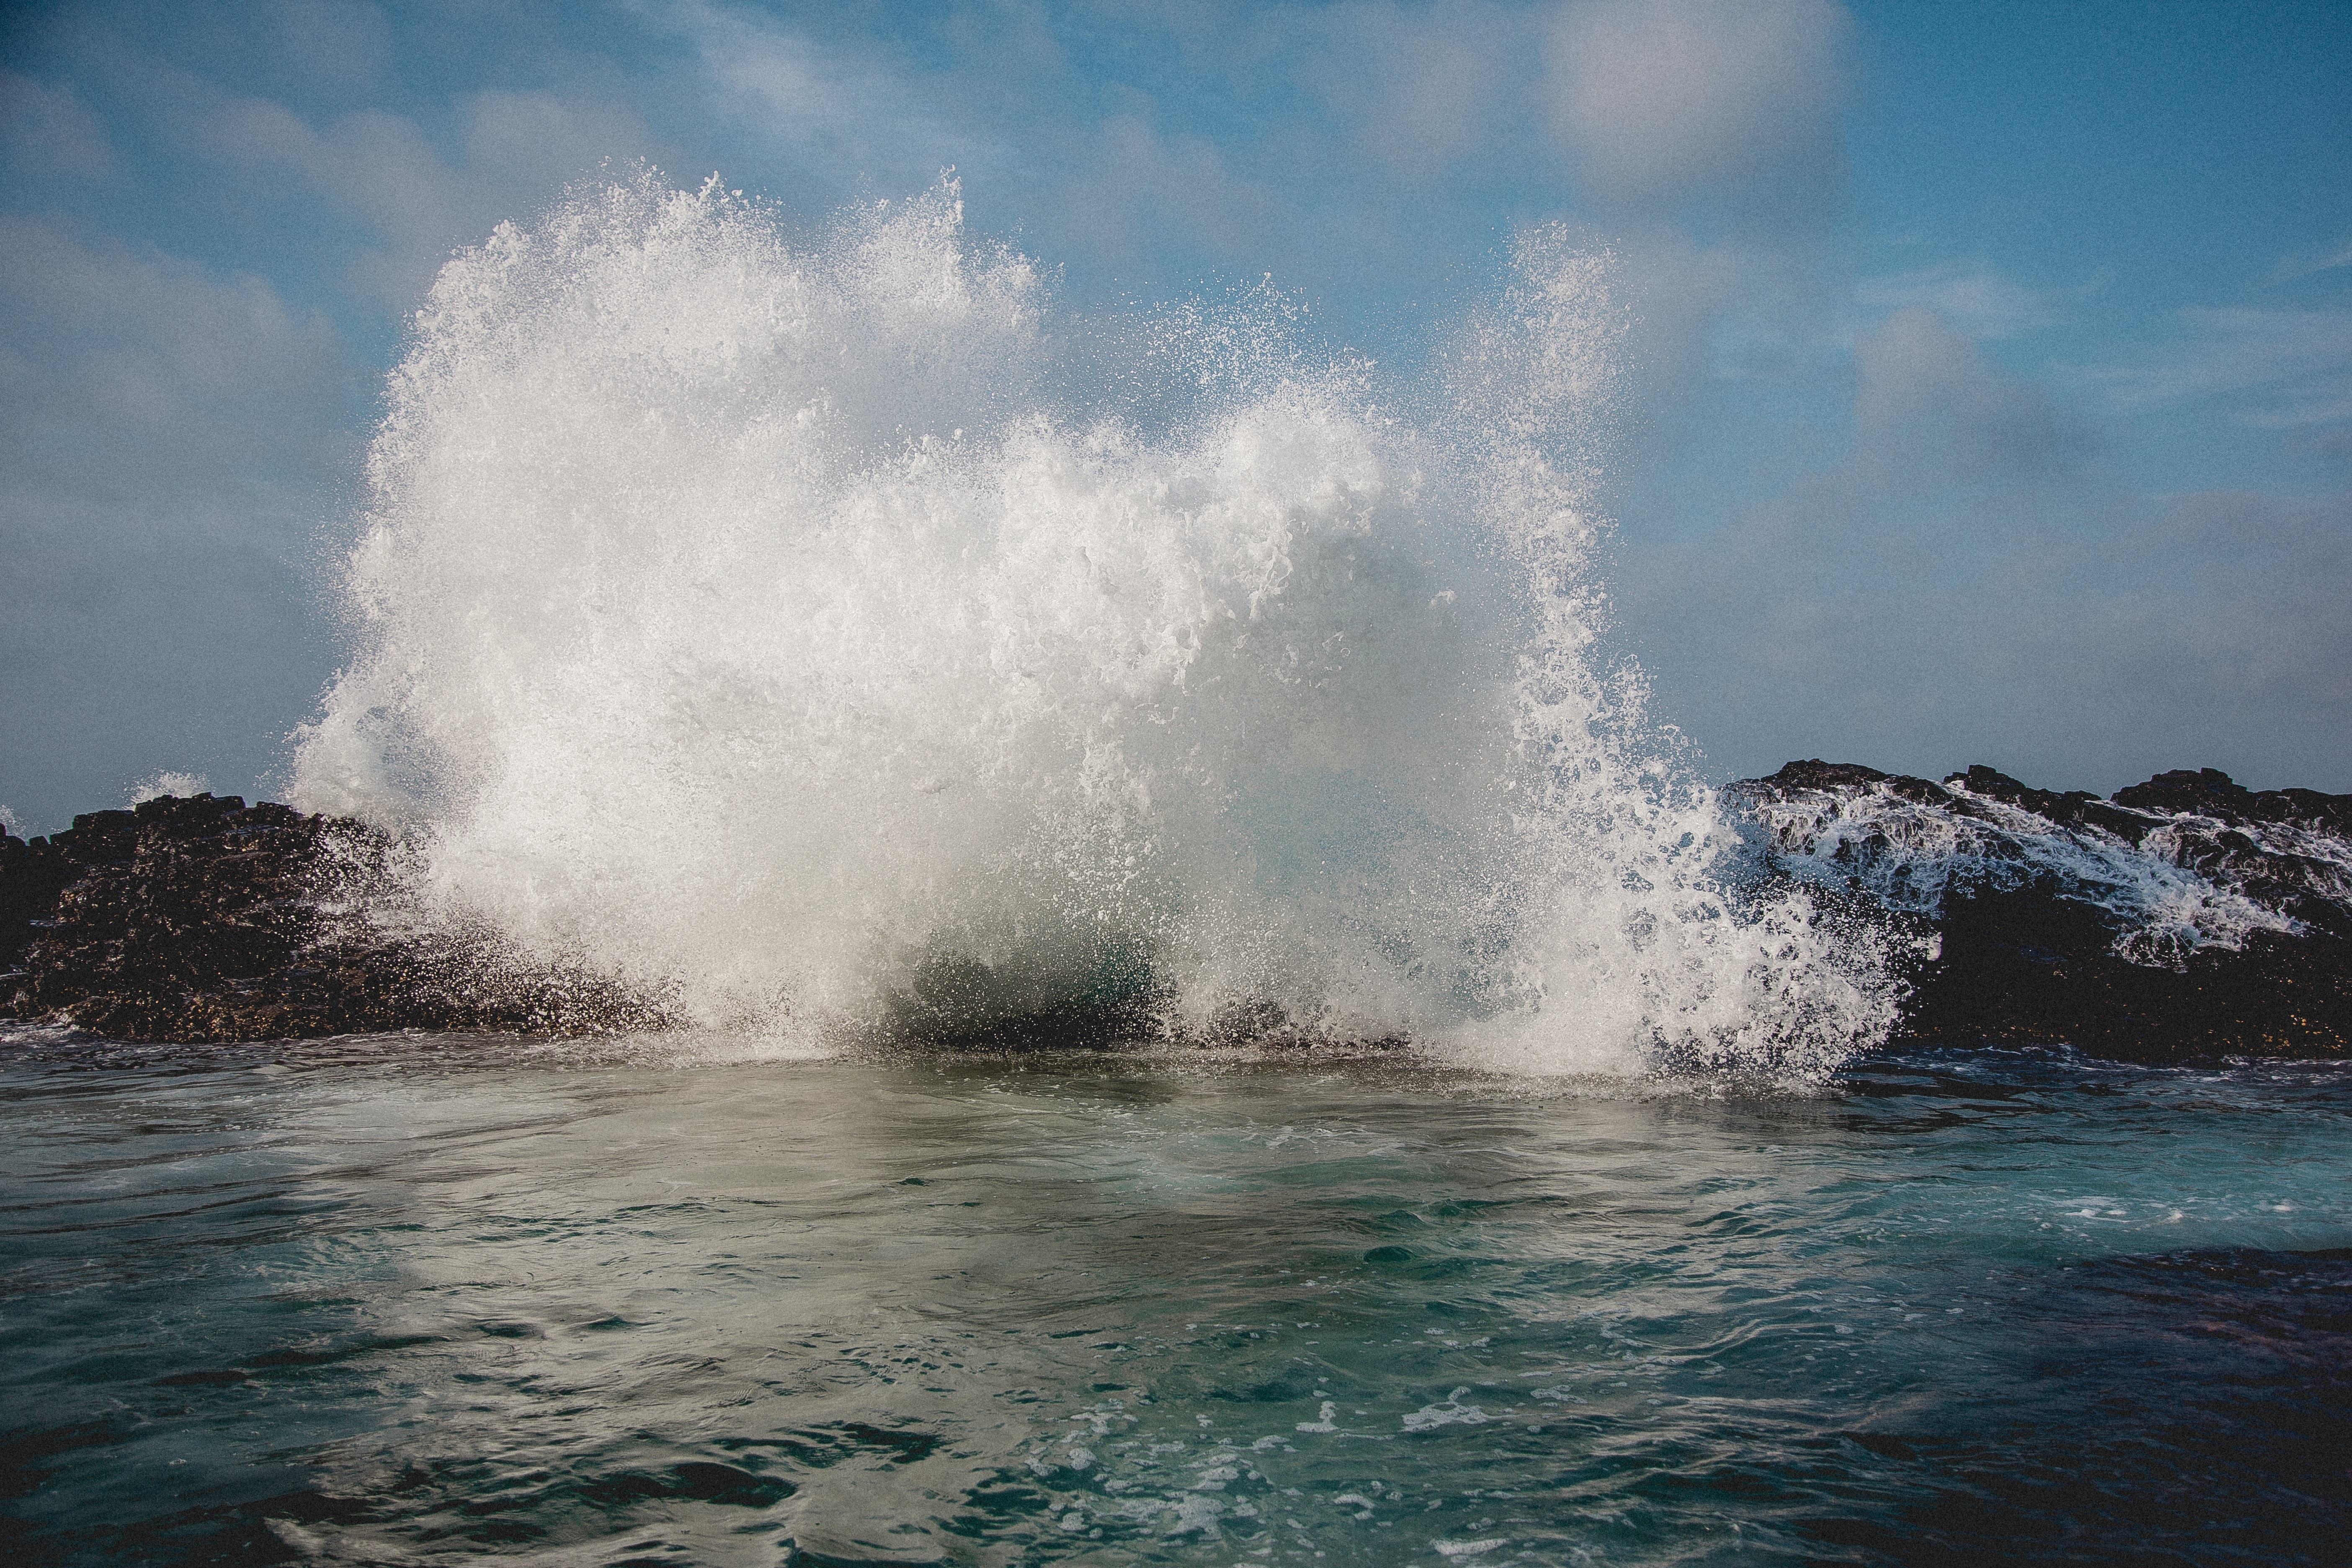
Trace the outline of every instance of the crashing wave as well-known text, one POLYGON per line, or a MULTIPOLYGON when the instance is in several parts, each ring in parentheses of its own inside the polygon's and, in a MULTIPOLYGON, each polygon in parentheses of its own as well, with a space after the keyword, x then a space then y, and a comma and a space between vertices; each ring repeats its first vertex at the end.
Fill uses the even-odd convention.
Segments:
POLYGON ((1600 659, 1594 484, 1621 321, 1607 262, 1547 230, 1519 244, 1509 286, 1412 377, 1308 353, 1267 297, 1092 320, 1060 310, 1030 261, 966 237, 954 186, 851 212, 813 237, 718 186, 674 192, 651 176, 584 192, 539 224, 509 226, 444 268, 394 377, 345 581, 354 653, 298 748, 294 800, 404 834, 415 907, 670 996, 694 1018, 830 1040, 965 1037, 1106 1008, 1162 1034, 1412 1039, 1479 1061, 1539 1070, 1640 1070, 1671 1059, 1814 1075, 1889 1028, 1900 995, 1882 932, 1832 928, 1805 888, 1757 884, 1738 832, 1645 711, 1638 675, 1600 659))

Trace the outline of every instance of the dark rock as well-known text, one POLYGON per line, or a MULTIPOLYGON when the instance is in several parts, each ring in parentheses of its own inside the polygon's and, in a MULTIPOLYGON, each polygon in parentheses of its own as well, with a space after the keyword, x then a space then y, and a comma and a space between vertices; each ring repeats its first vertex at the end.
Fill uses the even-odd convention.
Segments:
POLYGON ((1983 1041, 2064 1044, 2111 1059, 2162 1063, 2209 1061, 2233 1056, 2338 1059, 2352 1054, 2352 943, 2326 934, 2295 936, 2267 931, 2249 931, 2236 949, 2206 946, 2186 954, 2176 967, 2132 962, 2114 952, 2116 926, 2095 908, 2040 888, 1963 894, 1948 900, 1940 924, 1941 954, 1918 975, 1903 1028, 1910 1037, 1959 1043, 1983 1041))
POLYGON ((1897 796, 1925 803, 1949 804, 1951 797, 1948 791, 1929 780, 1906 775, 1890 774, 1858 764, 1828 763, 1817 759, 1790 762, 1768 779, 1743 781, 1727 787, 1734 792, 1769 788, 1783 792, 1801 790, 1832 791, 1859 789, 1877 784, 1897 796))
POLYGON ((2352 795, 2331 795, 2298 788, 2251 793, 2217 769, 2171 771, 2158 774, 2145 783, 2118 791, 2113 799, 2119 805, 2173 815, 2198 815, 2236 826, 2264 823, 2290 825, 2340 837, 2352 837, 2352 795))
POLYGON ((79 876, 79 868, 44 838, 25 841, 0 832, 0 973, 19 970, 24 951, 36 937, 36 922, 50 921, 61 891, 79 876))
POLYGON ((1915 973, 1903 1030, 1916 1039, 2063 1043, 2110 1058, 2182 1063, 2240 1056, 2342 1058, 2352 1054, 2352 797, 2303 790, 2249 792, 2215 770, 2169 772, 2103 800, 2085 792, 2042 791, 1979 763, 1935 784, 1852 764, 1804 761, 1726 788, 1727 800, 1758 824, 1769 864, 1841 902, 1875 900, 1882 919, 1936 935, 1940 952, 1915 973))
POLYGON ((392 886, 393 841, 354 822, 305 816, 283 805, 204 795, 152 799, 133 810, 89 813, 47 841, 0 840, 0 1011, 23 1020, 69 1023, 117 1039, 215 1042, 419 1028, 514 1029, 543 1034, 658 1026, 667 1021, 659 1005, 596 976, 527 961, 485 931, 384 931, 369 920, 368 903, 392 886))

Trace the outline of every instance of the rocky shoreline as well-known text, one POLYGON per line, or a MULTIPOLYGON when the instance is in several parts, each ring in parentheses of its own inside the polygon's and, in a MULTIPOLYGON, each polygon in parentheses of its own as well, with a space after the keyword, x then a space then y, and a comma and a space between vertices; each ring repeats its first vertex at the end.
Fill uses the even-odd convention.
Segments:
POLYGON ((552 1035, 662 1026, 662 1009, 592 975, 525 964, 488 933, 389 927, 370 915, 370 900, 390 882, 391 840, 353 821, 304 815, 286 805, 198 794, 77 816, 70 830, 27 842, 0 833, 0 1014, 30 1022, 68 1023, 117 1040, 216 1043, 415 1029, 488 1029, 552 1035))
MULTIPOLYGON (((2302 790, 2249 792, 2214 770, 2168 773, 2107 797, 2039 790, 1980 765, 1940 782, 1810 760, 1724 790, 1766 878, 1801 880, 1842 905, 1927 938, 1901 1034, 1916 1041, 2067 1045, 2099 1057, 2148 1062, 2352 1057, 2352 797, 2302 790)), ((394 842, 357 823, 205 794, 80 816, 69 830, 27 843, 0 832, 0 1013, 21 1022, 66 1023, 119 1040, 212 1043, 401 1030, 482 1029, 554 1035, 660 1028, 674 1021, 660 1004, 583 970, 525 962, 491 933, 386 921, 396 887, 394 842)))

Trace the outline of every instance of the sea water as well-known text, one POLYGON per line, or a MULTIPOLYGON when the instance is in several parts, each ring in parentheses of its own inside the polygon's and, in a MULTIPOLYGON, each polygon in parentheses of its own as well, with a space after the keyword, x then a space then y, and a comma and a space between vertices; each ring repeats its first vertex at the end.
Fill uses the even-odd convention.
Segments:
POLYGON ((1526 1079, 1388 1056, 1091 1054, 763 1061, 740 1040, 536 1043, 425 1036, 221 1050, 123 1047, 53 1031, 10 1035, 0 1075, 0 1401, 12 1563, 2319 1563, 2338 1561, 2352 1489, 2352 1201, 2345 1179, 2352 1079, 2340 1066, 2127 1070, 2042 1052, 1868 1058, 1802 1097, 1675 1080, 1526 1079))

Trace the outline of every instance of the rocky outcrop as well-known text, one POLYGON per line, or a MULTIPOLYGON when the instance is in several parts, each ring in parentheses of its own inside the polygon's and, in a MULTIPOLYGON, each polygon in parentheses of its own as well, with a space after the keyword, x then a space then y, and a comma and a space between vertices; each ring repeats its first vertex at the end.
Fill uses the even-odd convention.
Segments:
POLYGON ((357 823, 304 815, 284 805, 201 795, 76 816, 72 829, 28 843, 0 833, 0 1012, 24 1021, 68 1022, 116 1039, 199 1042, 266 1039, 405 1029, 510 1029, 541 1033, 658 1026, 661 1007, 593 976, 524 961, 483 931, 387 928, 373 917, 369 898, 387 882, 391 841, 357 823))
MULTIPOLYGON (((2108 797, 2039 790, 1981 765, 1937 781, 1812 760, 1727 787, 1726 803, 1744 822, 1761 876, 1810 883, 1846 917, 1881 921, 1934 940, 1915 974, 1904 1032, 1924 1041, 2064 1044, 2113 1058, 2177 1063, 2236 1057, 2352 1057, 2352 797, 2300 790, 2249 792, 2216 771, 2168 773, 2108 797)), ((660 1003, 584 971, 526 958, 488 931, 392 918, 404 906, 397 844, 361 824, 200 795, 77 817, 71 830, 26 843, 0 833, 0 1012, 21 1021, 68 1022, 116 1039, 211 1042, 410 1029, 496 1029, 555 1034, 660 1027, 673 1020, 660 1003)), ((1126 1017, 1087 1013, 1085 1025, 1042 1014, 994 1044, 1069 1043, 1126 1017)), ((900 1020, 913 1038, 940 1036, 919 1016, 900 1020)))
POLYGON ((1875 904, 1882 917, 1937 936, 1937 955, 1917 972, 1903 1028, 1915 1038, 1966 1044, 1986 1041, 2065 1044, 2105 1058, 2182 1063, 2240 1056, 2340 1058, 2352 1054, 2352 797, 2303 790, 2250 792, 2215 770, 2169 772, 2109 797, 2038 790, 1983 765, 1936 781, 1811 760, 1727 787, 1727 803, 1748 818, 1770 870, 1875 904))

